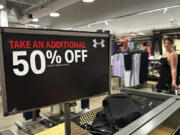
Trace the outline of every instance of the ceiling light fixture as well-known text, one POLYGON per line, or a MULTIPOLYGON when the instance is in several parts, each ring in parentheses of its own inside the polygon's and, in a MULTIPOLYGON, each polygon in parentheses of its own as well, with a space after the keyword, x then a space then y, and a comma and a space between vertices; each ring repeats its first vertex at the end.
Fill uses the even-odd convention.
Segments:
POLYGON ((169 21, 170 22, 174 22, 176 20, 174 18, 170 18, 169 21))
POLYGON ((142 12, 138 13, 138 15, 141 15, 154 12, 161 11, 163 10, 164 12, 162 13, 166 13, 168 9, 170 9, 180 7, 180 4, 176 4, 178 5, 170 6, 162 8, 155 9, 142 12))
POLYGON ((38 22, 40 20, 38 18, 34 18, 33 17, 32 22, 38 22))
POLYGON ((166 14, 168 10, 168 8, 164 8, 164 12, 162 13, 166 14))
POLYGON ((85 3, 92 3, 96 0, 81 0, 85 3))
POLYGON ((60 15, 60 13, 54 12, 50 13, 50 16, 53 17, 59 17, 60 15))
POLYGON ((113 19, 108 19, 110 20, 100 21, 88 24, 89 25, 88 28, 92 26, 93 25, 102 24, 100 23, 105 23, 106 26, 108 26, 110 21, 115 20, 113 19))
POLYGON ((137 35, 135 33, 131 33, 131 36, 135 37, 137 35))
POLYGON ((65 30, 73 30, 73 28, 64 28, 66 29, 62 29, 65 30))
POLYGON ((108 21, 106 21, 104 22, 107 27, 109 25, 108 21))
POLYGON ((4 7, 1 3, 0 5, 0 9, 3 9, 4 7))
POLYGON ((160 11, 165 9, 163 8, 159 9, 156 9, 143 12, 137 14, 140 15, 141 15, 154 12, 160 11))
POLYGON ((166 7, 166 8, 170 9, 171 8, 175 8, 180 7, 180 4, 177 4, 177 5, 166 7))
POLYGON ((89 29, 90 27, 91 29, 91 25, 87 25, 89 29))
POLYGON ((138 35, 142 36, 147 35, 143 32, 139 32, 138 35))

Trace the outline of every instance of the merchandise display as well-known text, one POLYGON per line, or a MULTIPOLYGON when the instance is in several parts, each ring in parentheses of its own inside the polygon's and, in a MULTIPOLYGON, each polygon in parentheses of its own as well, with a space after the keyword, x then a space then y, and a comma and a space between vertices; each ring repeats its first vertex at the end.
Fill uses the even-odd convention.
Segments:
POLYGON ((92 125, 92 129, 93 129, 98 132, 103 133, 108 133, 112 134, 118 131, 120 127, 121 128, 127 126, 127 125, 135 120, 141 116, 141 112, 140 108, 129 96, 120 94, 113 94, 115 95, 110 95, 103 100, 103 111, 97 114, 96 118, 93 122, 92 125), (126 106, 123 105, 126 104, 126 106), (118 105, 118 109, 117 107, 118 105))
POLYGON ((161 54, 162 56, 162 35, 160 34, 154 34, 152 37, 152 45, 151 54, 156 58, 158 58, 161 54))
POLYGON ((113 55, 112 64, 112 76, 114 76, 124 78, 124 86, 127 87, 132 87, 136 86, 140 84, 144 84, 147 80, 148 70, 148 53, 146 52, 123 52, 125 53, 120 53, 113 55))
POLYGON ((123 77, 124 75, 124 55, 121 53, 113 55, 112 64, 112 76, 114 76, 123 77))
MULTIPOLYGON (((104 101, 102 105, 106 107, 96 109, 89 112, 76 117, 72 119, 77 125, 79 125, 84 128, 84 129, 93 133, 93 135, 99 135, 100 133, 95 129, 90 125, 87 123, 92 123, 93 120, 97 127, 98 125, 98 130, 103 126, 107 119, 106 114, 102 115, 98 115, 105 112, 109 112, 109 111, 113 114, 109 116, 116 116, 113 118, 119 118, 123 116, 125 118, 118 121, 113 121, 112 119, 111 123, 122 122, 126 122, 126 117, 129 111, 129 113, 134 111, 138 113, 130 116, 136 116, 134 117, 127 117, 129 120, 134 118, 134 121, 122 128, 118 129, 117 125, 116 128, 119 131, 116 131, 115 135, 132 135, 130 134, 136 135, 140 134, 142 135, 146 135, 161 125, 166 125, 162 123, 165 122, 167 123, 166 119, 179 109, 179 105, 177 107, 177 103, 178 105, 179 103, 179 99, 176 99, 169 95, 154 93, 144 92, 137 90, 133 90, 135 89, 130 90, 126 88, 125 87, 122 91, 123 95, 112 95, 104 99, 105 103, 104 105, 104 101), (122 107, 118 108, 114 105, 116 104, 120 105, 125 102, 126 102, 126 106, 123 105, 122 107), (138 114, 142 114, 142 116, 141 117, 135 120, 135 118, 137 118, 138 114), (127 99, 121 102, 115 102, 123 99, 123 98, 127 99), (151 126, 153 120, 155 123, 155 125, 151 126), (120 112, 118 113, 114 110, 119 110, 120 112), (105 104, 107 100, 109 104, 105 104), (132 105, 133 103, 133 107, 129 107, 132 105), (149 128, 146 126, 150 126, 149 128), (126 113, 123 112, 125 111, 126 113)), ((173 131, 173 133, 178 126, 179 125, 172 125, 174 126, 173 131)), ((173 119, 178 119, 178 115, 175 115, 173 119)), ((170 123, 167 127, 167 128, 171 126, 170 123)), ((104 135, 102 132, 100 134, 104 135)), ((106 130, 102 130, 105 131, 106 133, 106 130)), ((107 123, 106 126, 108 126, 107 123)), ((112 125, 111 128, 112 130, 112 125)), ((163 131, 166 132, 168 131, 163 131)))
POLYGON ((141 53, 141 58, 140 62, 141 60, 140 67, 140 72, 139 76, 140 74, 139 81, 140 79, 140 84, 144 84, 148 79, 148 66, 149 62, 148 57, 148 53, 141 53))
POLYGON ((149 55, 150 58, 151 54, 151 48, 152 46, 151 41, 144 41, 143 43, 142 50, 147 50, 147 51, 149 55))
POLYGON ((120 47, 117 42, 114 42, 112 45, 112 55, 116 54, 118 51, 120 47))
POLYGON ((148 68, 148 80, 156 80, 157 81, 158 80, 160 76, 159 73, 159 69, 161 65, 160 60, 153 60, 149 59, 148 68))

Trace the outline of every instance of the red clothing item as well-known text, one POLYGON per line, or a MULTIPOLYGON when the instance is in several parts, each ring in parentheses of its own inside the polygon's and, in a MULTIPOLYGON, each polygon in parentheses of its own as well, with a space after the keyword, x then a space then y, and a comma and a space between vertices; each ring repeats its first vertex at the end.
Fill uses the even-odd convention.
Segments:
POLYGON ((127 47, 128 39, 124 38, 122 38, 121 37, 120 42, 123 42, 123 46, 120 47, 121 50, 126 50, 127 47))

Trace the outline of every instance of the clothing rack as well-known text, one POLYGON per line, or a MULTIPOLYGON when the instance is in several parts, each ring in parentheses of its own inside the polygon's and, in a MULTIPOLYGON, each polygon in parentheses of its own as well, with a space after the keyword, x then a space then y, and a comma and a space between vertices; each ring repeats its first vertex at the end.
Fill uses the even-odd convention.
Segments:
POLYGON ((151 40, 152 36, 147 36, 143 37, 136 37, 130 39, 132 40, 142 41, 145 40, 151 40))
MULTIPOLYGON (((114 55, 116 59, 118 56, 115 55, 122 54, 128 54, 126 55, 131 54, 137 53, 135 54, 140 53, 147 53, 148 55, 148 52, 143 51, 139 51, 133 50, 135 51, 121 51, 117 53, 114 55)), ((116 74, 114 74, 114 71, 112 75, 114 76, 111 77, 115 78, 119 78, 119 87, 125 87, 121 85, 123 84, 121 83, 123 79, 122 78, 124 77, 119 76, 119 74, 118 72, 116 77, 116 74)), ((145 81, 142 83, 139 82, 138 86, 135 82, 135 86, 133 86, 132 87, 133 83, 131 83, 131 87, 134 88, 142 87, 143 84, 145 84, 145 81)), ((143 73, 139 71, 137 71, 140 73, 143 73)), ((134 76, 134 72, 133 70, 133 74, 134 76)), ((125 85, 127 86, 127 82, 125 85)), ((132 74, 132 70, 131 73, 129 74, 132 74)), ((114 64, 114 59, 113 62, 114 64)), ((113 67, 112 70, 113 72, 113 67)), ((128 80, 123 80, 126 81, 128 80)), ((142 65, 141 63, 140 65, 142 65)), ((147 59, 148 61, 148 58, 147 59)), ((114 70, 115 72, 115 69, 114 70)), ((121 73, 120 74, 121 76, 121 73)))
POLYGON ((115 54, 124 53, 126 54, 127 53, 133 53, 131 54, 136 53, 148 53, 148 52, 140 50, 138 51, 131 51, 125 50, 127 51, 120 51, 115 54))

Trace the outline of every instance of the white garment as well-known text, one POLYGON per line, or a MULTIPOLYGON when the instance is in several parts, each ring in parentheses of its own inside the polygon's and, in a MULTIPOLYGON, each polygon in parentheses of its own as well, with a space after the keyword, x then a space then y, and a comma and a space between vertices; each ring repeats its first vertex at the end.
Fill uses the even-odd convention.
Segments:
POLYGON ((133 41, 129 41, 131 42, 128 42, 127 46, 127 50, 128 49, 131 51, 135 49, 135 43, 133 41))
POLYGON ((135 53, 137 54, 133 54, 132 57, 132 69, 131 78, 131 82, 130 86, 132 87, 136 86, 140 84, 139 77, 140 73, 140 69, 141 55, 140 53, 135 53))
POLYGON ((155 44, 154 55, 155 59, 158 59, 160 55, 160 50, 158 41, 156 41, 155 44))
POLYGON ((120 54, 116 54, 113 56, 112 67, 112 76, 123 77, 124 75, 124 56, 121 52, 120 54))
POLYGON ((136 86, 140 84, 140 78, 139 80, 140 71, 141 55, 140 53, 136 53, 132 55, 132 70, 125 70, 125 66, 124 69, 124 86, 127 87, 132 87, 136 86))
POLYGON ((127 72, 127 69, 126 71, 124 67, 124 86, 126 87, 130 87, 131 85, 131 80, 130 82, 131 78, 131 72, 133 71, 129 70, 127 72))
MULTIPOLYGON (((124 63, 124 85, 125 87, 130 87, 131 86, 131 73, 133 72, 131 70, 126 70, 126 68, 125 68, 125 63, 124 63)), ((125 54, 124 54, 125 55, 125 54)), ((125 62, 125 61, 124 62, 125 62)))

